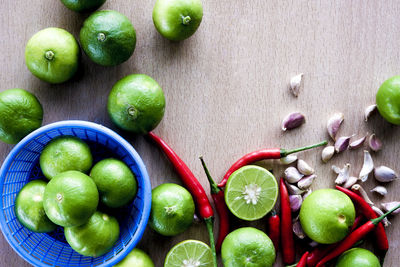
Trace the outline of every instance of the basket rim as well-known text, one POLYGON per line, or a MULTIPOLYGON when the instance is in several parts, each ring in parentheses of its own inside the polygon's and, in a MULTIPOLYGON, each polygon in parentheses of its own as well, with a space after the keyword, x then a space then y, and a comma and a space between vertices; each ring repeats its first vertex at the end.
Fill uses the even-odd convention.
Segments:
MULTIPOLYGON (((100 124, 88 121, 78 120, 64 120, 45 125, 35 130, 22 139, 18 144, 14 146, 5 159, 0 170, 0 194, 2 198, 4 185, 4 176, 10 165, 15 157, 23 147, 35 137, 40 134, 57 128, 82 127, 96 130, 115 140, 119 145, 123 146, 132 157, 137 164, 139 170, 143 178, 143 184, 144 196, 143 201, 144 205, 139 223, 135 233, 133 237, 126 247, 118 254, 106 262, 97 266, 110 266, 114 265, 123 259, 137 244, 141 239, 145 231, 149 219, 151 207, 151 197, 145 197, 147 196, 151 196, 151 185, 148 173, 144 163, 140 156, 136 151, 131 144, 118 134, 112 130, 100 124)), ((50 266, 39 260, 28 253, 18 245, 16 241, 11 236, 6 225, 6 220, 3 212, 0 212, 0 228, 5 238, 9 244, 17 254, 27 262, 36 266, 50 266)), ((3 202, 0 200, 0 208, 3 209, 3 202)))

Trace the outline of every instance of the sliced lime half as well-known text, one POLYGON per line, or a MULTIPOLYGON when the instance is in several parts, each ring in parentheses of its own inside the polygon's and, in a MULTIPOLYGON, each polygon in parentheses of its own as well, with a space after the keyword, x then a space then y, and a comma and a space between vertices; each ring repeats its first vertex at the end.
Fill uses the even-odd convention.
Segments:
POLYGON ((179 243, 172 248, 168 253, 165 260, 164 267, 175 267, 190 266, 213 267, 213 257, 212 252, 209 246, 201 241, 193 240, 187 240, 179 243))
POLYGON ((263 217, 272 210, 277 200, 278 192, 278 185, 275 177, 267 170, 261 167, 252 165, 248 165, 241 168, 234 172, 229 178, 225 188, 225 200, 228 207, 231 212, 240 219, 251 221, 259 219, 263 217))

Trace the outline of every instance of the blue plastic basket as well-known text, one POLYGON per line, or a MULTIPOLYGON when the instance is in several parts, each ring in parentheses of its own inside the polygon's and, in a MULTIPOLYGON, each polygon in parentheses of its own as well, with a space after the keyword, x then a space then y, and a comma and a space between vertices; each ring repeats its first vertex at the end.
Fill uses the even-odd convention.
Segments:
POLYGON ((143 234, 148 221, 151 205, 151 184, 145 167, 139 155, 129 143, 113 131, 103 126, 94 123, 82 121, 61 121, 40 128, 29 135, 16 145, 5 160, 0 171, 0 184, 1 202, 0 223, 3 234, 11 246, 21 257, 34 266, 112 266, 121 260, 136 246, 143 234), (83 256, 73 251, 64 239, 63 230, 60 226, 56 231, 45 234, 34 233, 21 225, 15 216, 14 205, 17 194, 27 182, 44 177, 39 166, 39 156, 45 145, 52 139, 62 135, 69 135, 76 136, 84 140, 90 146, 95 162, 104 158, 113 157, 120 159, 128 165, 136 176, 138 184, 138 192, 132 204, 117 211, 115 215, 120 223, 120 237, 112 250, 103 256, 94 258, 83 256))

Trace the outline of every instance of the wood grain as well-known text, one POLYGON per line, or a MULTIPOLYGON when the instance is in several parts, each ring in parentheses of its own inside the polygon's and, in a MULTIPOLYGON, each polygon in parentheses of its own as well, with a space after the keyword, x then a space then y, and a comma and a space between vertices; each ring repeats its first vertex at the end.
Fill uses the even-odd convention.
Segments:
MULTIPOLYGON (((384 150, 373 155, 377 165, 385 165, 399 169, 400 129, 385 122, 377 114, 368 124, 363 121, 363 109, 373 102, 378 87, 386 79, 399 73, 400 66, 399 1, 347 1, 308 1, 304 0, 272 1, 259 0, 247 1, 234 0, 204 1, 204 19, 198 31, 192 38, 177 44, 160 38, 153 25, 151 15, 154 1, 109 0, 101 9, 114 9, 128 16, 136 28, 138 40, 135 52, 130 60, 118 66, 108 68, 97 66, 83 56, 81 73, 74 80, 61 85, 50 85, 40 81, 30 74, 24 63, 24 48, 27 41, 35 32, 50 26, 62 27, 77 36, 83 21, 88 15, 77 14, 67 9, 58 1, 33 0, 28 2, 21 0, 2 0, 0 4, 0 90, 18 87, 34 92, 43 104, 45 112, 44 124, 67 119, 79 119, 97 122, 116 130, 106 113, 106 100, 112 85, 119 79, 131 73, 145 73, 155 78, 165 90, 167 107, 164 119, 155 131, 165 139, 187 163, 208 190, 208 186, 197 156, 203 155, 212 174, 217 178, 222 176, 231 163, 244 153, 263 147, 280 146, 290 148, 319 141, 328 137, 325 128, 328 117, 337 110, 345 113, 345 122, 339 134, 362 134, 375 132, 384 141, 384 150), (301 111, 307 116, 307 123, 299 129, 283 134, 280 129, 280 121, 290 111, 301 111), (304 72, 304 88, 298 98, 293 97, 287 89, 290 76, 304 72)), ((147 165, 153 187, 165 182, 181 183, 171 166, 157 148, 142 137, 127 136, 147 165)), ((152 256, 157 266, 162 266, 167 251, 178 242, 189 238, 208 241, 204 225, 196 224, 183 234, 173 238, 161 237, 148 229, 139 245, 152 256)), ((333 186, 334 175, 330 169, 331 164, 352 163, 352 174, 357 175, 362 165, 362 150, 346 152, 336 157, 328 164, 321 164, 320 150, 302 153, 301 157, 316 167, 318 178, 313 185, 314 189, 333 186)), ((399 218, 394 218, 388 231, 391 247, 384 266, 397 266, 399 257, 397 252, 400 242, 399 218)), ((28 266, 10 247, 0 234, 0 266, 28 266)), ((399 199, 400 187, 396 181, 388 185, 389 192, 384 201, 399 199)), ((265 230, 265 220, 250 223, 236 221, 234 226, 251 225, 265 230)), ((0 143, 0 160, 4 159, 13 146, 0 143)), ((370 189, 376 183, 371 178, 364 186, 370 189)), ((278 177, 282 170, 275 167, 274 172, 278 177)), ((282 266, 279 253, 276 266, 282 266)))

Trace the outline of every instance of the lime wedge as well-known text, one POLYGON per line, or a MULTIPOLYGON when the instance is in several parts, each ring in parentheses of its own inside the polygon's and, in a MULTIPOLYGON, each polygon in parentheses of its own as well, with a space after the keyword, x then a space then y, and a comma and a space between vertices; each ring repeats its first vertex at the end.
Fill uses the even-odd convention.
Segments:
POLYGON ((209 246, 201 241, 193 240, 187 240, 179 243, 172 248, 168 253, 165 260, 164 267, 187 267, 191 266, 206 267, 213 267, 213 257, 212 252, 209 246))
POLYGON ((251 221, 259 219, 263 217, 272 210, 277 200, 278 192, 278 185, 275 177, 267 170, 258 166, 249 165, 241 168, 231 174, 225 188, 225 201, 230 211, 237 217, 244 220, 251 221))

